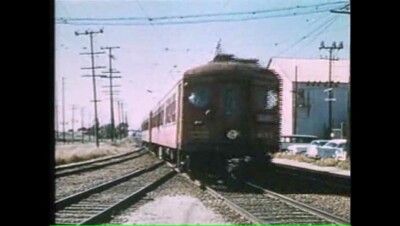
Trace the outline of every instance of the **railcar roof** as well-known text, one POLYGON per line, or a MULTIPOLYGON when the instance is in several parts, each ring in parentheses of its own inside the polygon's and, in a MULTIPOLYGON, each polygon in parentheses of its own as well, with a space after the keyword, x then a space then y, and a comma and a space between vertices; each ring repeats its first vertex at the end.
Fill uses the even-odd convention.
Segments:
POLYGON ((236 58, 232 55, 228 54, 221 54, 216 56, 213 60, 207 64, 192 68, 185 72, 184 77, 197 76, 205 74, 217 73, 222 71, 226 72, 231 71, 241 71, 256 72, 267 71, 267 69, 260 66, 257 59, 246 59, 236 58))

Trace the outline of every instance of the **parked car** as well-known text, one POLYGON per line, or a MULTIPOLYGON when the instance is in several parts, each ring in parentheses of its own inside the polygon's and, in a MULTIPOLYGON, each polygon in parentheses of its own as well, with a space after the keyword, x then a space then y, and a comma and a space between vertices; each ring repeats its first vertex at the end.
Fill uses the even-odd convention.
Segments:
POLYGON ((338 148, 338 151, 337 149, 334 156, 335 160, 341 161, 345 161, 347 158, 347 146, 345 143, 344 146, 342 148, 338 148))
POLYGON ((317 147, 323 146, 324 145, 330 141, 328 140, 313 140, 311 143, 311 145, 313 145, 317 147))
POLYGON ((293 145, 297 145, 310 144, 310 142, 316 139, 317 139, 317 137, 312 135, 284 135, 281 137, 280 144, 280 150, 283 151, 288 151, 288 147, 293 145))
POLYGON ((327 140, 314 140, 310 142, 312 143, 299 144, 289 145, 287 149, 290 154, 305 154, 309 148, 310 149, 312 147, 318 147, 323 145, 327 143, 329 141, 327 140))
POLYGON ((296 155, 294 154, 302 154, 306 153, 307 149, 308 146, 312 144, 294 144, 296 145, 292 145, 288 146, 287 151, 288 153, 296 155))
POLYGON ((344 139, 333 139, 335 140, 331 140, 322 146, 318 147, 313 146, 308 149, 305 155, 308 157, 317 158, 335 158, 336 154, 342 152, 344 147, 346 146, 346 140, 344 139))

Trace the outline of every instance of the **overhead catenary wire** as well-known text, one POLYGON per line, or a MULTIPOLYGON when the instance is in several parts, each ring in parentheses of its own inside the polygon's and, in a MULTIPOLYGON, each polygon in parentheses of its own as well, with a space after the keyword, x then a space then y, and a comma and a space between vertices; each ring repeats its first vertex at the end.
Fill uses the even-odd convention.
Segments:
POLYGON ((140 8, 144 13, 146 17, 126 17, 104 18, 65 18, 61 17, 56 19, 57 20, 82 21, 110 21, 133 20, 144 20, 155 21, 159 20, 180 19, 210 17, 235 16, 240 15, 253 15, 267 13, 284 11, 304 9, 311 8, 320 9, 320 7, 330 6, 330 9, 338 7, 330 5, 346 4, 348 1, 336 1, 338 2, 324 3, 309 5, 299 5, 288 7, 251 11, 240 12, 218 13, 199 14, 189 15, 171 16, 149 17, 139 2, 137 2, 140 8))
MULTIPOLYGON (((310 19, 306 19, 307 24, 305 26, 301 27, 300 26, 296 27, 296 30, 293 30, 292 33, 297 34, 301 33, 309 28, 315 26, 313 25, 320 21, 327 18, 331 15, 329 14, 322 14, 312 19, 311 18, 311 22, 307 21, 310 19)), ((294 40, 298 40, 296 36, 286 36, 286 38, 284 38, 280 39, 280 42, 275 43, 275 46, 283 46, 283 44, 290 43, 294 40)))
MULTIPOLYGON (((61 17, 56 19, 56 24, 81 25, 108 25, 112 26, 135 25, 161 25, 184 24, 191 24, 202 23, 219 22, 242 21, 254 20, 271 18, 303 15, 328 12, 334 8, 332 5, 342 4, 347 2, 332 2, 334 3, 329 3, 313 5, 288 7, 283 8, 254 11, 225 13, 211 14, 201 14, 195 15, 175 16, 153 17, 130 17, 108 18, 63 18, 61 17), (235 17, 223 18, 229 16, 250 16, 248 17, 241 17, 239 18, 235 17), (284 12, 280 14, 270 14, 277 12, 284 12), (299 11, 303 9, 310 9, 307 11, 299 11), (266 15, 260 15, 262 14, 268 14, 266 15)), ((142 11, 146 14, 142 6, 142 11)))
MULTIPOLYGON (((244 18, 240 18, 218 19, 199 20, 185 21, 164 22, 158 23, 152 23, 152 26, 157 25, 172 25, 195 24, 207 23, 222 22, 241 22, 246 21, 259 20, 273 18, 286 17, 306 15, 321 13, 327 12, 327 10, 319 10, 319 11, 299 13, 294 13, 281 15, 265 16, 254 17, 244 18)), ((139 23, 116 23, 94 22, 88 22, 84 23, 76 22, 68 22, 62 23, 56 22, 56 24, 72 25, 85 26, 95 25, 100 26, 149 26, 149 24, 145 22, 139 23)))
POLYGON ((338 18, 338 16, 337 16, 332 19, 334 20, 332 20, 320 29, 320 31, 314 35, 314 37, 309 40, 303 47, 298 49, 293 55, 296 55, 299 51, 304 49, 304 47, 308 46, 317 38, 322 34, 322 32, 326 31, 338 18))
POLYGON ((288 47, 277 54, 274 55, 274 57, 276 57, 280 56, 284 53, 291 49, 295 46, 299 44, 301 42, 309 37, 313 34, 319 31, 319 29, 320 29, 325 26, 331 22, 335 20, 335 17, 330 17, 332 18, 328 19, 319 26, 314 29, 307 34, 303 36, 301 36, 298 40, 288 47))

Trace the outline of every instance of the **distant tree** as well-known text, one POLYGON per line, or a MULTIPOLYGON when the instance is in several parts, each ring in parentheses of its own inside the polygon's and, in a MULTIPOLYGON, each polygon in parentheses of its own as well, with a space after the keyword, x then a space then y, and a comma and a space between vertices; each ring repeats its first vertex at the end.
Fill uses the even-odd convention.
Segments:
POLYGON ((86 130, 87 134, 91 135, 95 135, 95 125, 92 126, 86 129, 88 130, 87 131, 86 130))
POLYGON ((106 124, 101 126, 100 125, 99 132, 99 136, 102 138, 109 139, 111 138, 112 128, 111 124, 106 124))
POLYGON ((83 131, 84 132, 88 130, 87 128, 83 127, 79 128, 78 127, 78 131, 83 131))
POLYGON ((116 130, 117 137, 126 137, 128 135, 128 131, 129 125, 126 123, 121 123, 117 125, 116 130))

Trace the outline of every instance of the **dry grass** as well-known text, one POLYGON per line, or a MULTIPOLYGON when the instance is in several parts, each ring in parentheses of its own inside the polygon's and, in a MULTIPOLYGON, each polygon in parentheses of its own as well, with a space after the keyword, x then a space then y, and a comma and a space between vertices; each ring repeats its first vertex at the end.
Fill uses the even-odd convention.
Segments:
POLYGON ((337 164, 336 167, 346 170, 350 170, 350 163, 347 159, 346 161, 342 161, 337 164))
POLYGON ((127 138, 122 140, 115 144, 109 142, 101 143, 99 149, 93 143, 87 144, 75 143, 77 144, 56 145, 55 160, 56 165, 60 165, 88 160, 105 156, 111 155, 128 152, 134 148, 136 143, 132 138, 127 138))
POLYGON ((320 166, 331 166, 340 168, 345 170, 349 170, 350 168, 350 163, 348 160, 344 161, 338 161, 332 158, 323 158, 318 160, 311 158, 309 158, 303 155, 292 155, 287 153, 281 152, 280 152, 273 154, 274 158, 281 158, 293 160, 301 162, 311 163, 312 164, 320 166))
POLYGON ((316 165, 321 166, 336 166, 338 162, 339 161, 334 160, 336 159, 330 158, 323 158, 315 162, 316 165))
POLYGON ((294 155, 282 152, 277 152, 279 153, 275 153, 274 156, 276 158, 282 158, 287 159, 294 160, 302 162, 313 163, 317 160, 310 158, 309 158, 303 155, 294 155))
POLYGON ((310 158, 303 155, 296 155, 294 159, 295 160, 302 162, 311 163, 315 163, 316 161, 316 159, 310 158))
POLYGON ((278 158, 290 159, 294 160, 296 156, 294 155, 289 154, 284 152, 278 152, 274 154, 273 157, 278 158))

